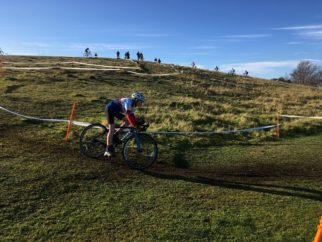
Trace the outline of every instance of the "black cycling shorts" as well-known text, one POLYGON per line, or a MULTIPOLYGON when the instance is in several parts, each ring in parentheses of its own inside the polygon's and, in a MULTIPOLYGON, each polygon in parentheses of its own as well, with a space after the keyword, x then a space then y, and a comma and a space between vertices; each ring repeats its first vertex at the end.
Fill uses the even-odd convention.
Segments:
POLYGON ((123 120, 125 116, 125 115, 121 113, 118 110, 118 106, 114 104, 116 103, 110 102, 106 107, 105 112, 108 123, 109 124, 114 124, 115 122, 115 117, 119 119, 119 120, 123 120))

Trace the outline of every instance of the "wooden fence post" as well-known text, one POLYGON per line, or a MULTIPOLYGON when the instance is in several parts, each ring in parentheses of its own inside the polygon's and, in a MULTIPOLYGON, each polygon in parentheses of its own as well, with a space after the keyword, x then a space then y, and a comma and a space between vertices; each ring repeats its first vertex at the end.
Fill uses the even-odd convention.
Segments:
POLYGON ((276 134, 277 138, 280 138, 280 117, 279 113, 276 113, 276 119, 275 117, 276 121, 276 134))

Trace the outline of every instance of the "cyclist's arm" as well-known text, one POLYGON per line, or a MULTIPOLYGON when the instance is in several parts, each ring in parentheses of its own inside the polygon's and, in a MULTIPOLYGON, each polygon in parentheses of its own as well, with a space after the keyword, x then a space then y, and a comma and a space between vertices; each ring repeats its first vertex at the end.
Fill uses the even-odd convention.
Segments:
POLYGON ((132 127, 135 127, 137 122, 137 120, 135 116, 131 111, 127 111, 126 116, 127 119, 132 127))

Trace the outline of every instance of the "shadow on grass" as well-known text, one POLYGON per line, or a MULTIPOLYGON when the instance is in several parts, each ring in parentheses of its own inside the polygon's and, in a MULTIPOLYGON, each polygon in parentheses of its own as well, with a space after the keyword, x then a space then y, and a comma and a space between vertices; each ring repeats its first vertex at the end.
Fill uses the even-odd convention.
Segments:
MULTIPOLYGON (((155 171, 144 171, 144 174, 154 177, 162 179, 173 180, 178 180, 217 187, 228 189, 261 193, 273 195, 294 197, 299 198, 307 199, 315 201, 322 201, 322 190, 313 189, 304 187, 295 186, 267 184, 263 184, 255 182, 239 181, 243 179, 240 176, 238 181, 225 178, 222 179, 212 178, 208 176, 202 175, 202 172, 188 171, 184 171, 179 169, 171 168, 171 170, 163 172, 155 171)), ((257 181, 259 182, 263 179, 259 180, 257 176, 257 181)), ((284 180, 281 177, 280 180, 284 180)))

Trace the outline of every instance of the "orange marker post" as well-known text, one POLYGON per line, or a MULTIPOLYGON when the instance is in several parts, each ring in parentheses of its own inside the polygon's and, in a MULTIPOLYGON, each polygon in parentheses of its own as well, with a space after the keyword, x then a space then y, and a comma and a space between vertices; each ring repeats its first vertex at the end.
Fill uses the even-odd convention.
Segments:
POLYGON ((276 115, 276 134, 277 138, 280 138, 280 117, 278 112, 276 115))
POLYGON ((322 233, 322 217, 321 215, 320 222, 320 223, 317 227, 317 232, 313 242, 319 242, 321 241, 322 233))
POLYGON ((72 107, 72 110, 70 115, 70 119, 68 124, 68 128, 67 128, 65 140, 68 141, 68 138, 71 125, 74 111, 75 111, 75 102, 72 107))

